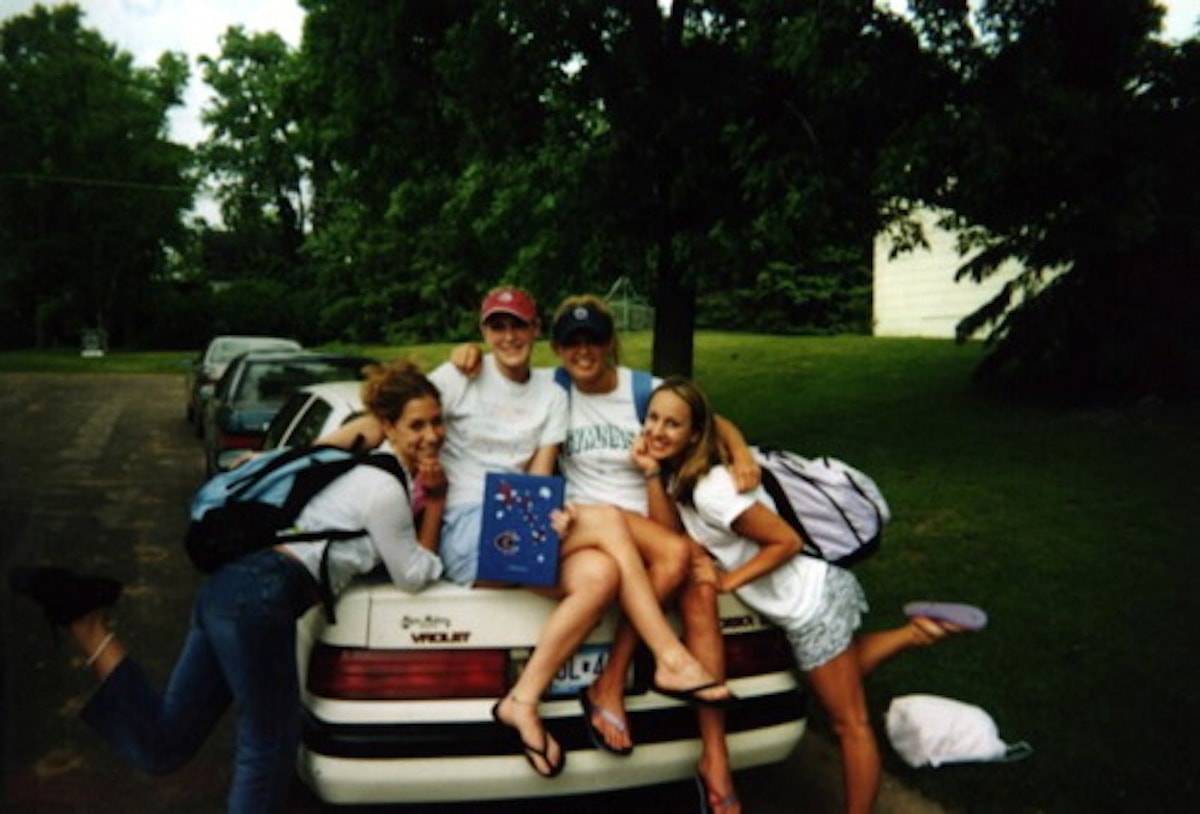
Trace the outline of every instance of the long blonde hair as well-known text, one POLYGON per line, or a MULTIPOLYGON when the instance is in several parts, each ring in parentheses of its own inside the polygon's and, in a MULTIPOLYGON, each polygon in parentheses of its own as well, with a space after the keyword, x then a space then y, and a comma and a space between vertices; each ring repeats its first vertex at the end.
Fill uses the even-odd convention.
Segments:
POLYGON ((594 294, 569 295, 557 307, 550 322, 551 327, 555 325, 564 314, 573 309, 580 306, 586 307, 605 315, 613 326, 609 358, 609 363, 614 367, 619 366, 620 352, 619 341, 614 318, 610 307, 605 300, 594 294))
POLYGON ((672 498, 685 505, 694 505, 693 498, 696 483, 714 467, 726 462, 718 440, 711 404, 701 389, 692 380, 679 376, 671 376, 664 380, 651 394, 651 401, 660 392, 670 392, 684 402, 690 411, 692 428, 692 436, 687 446, 675 459, 667 464, 671 476, 668 481, 672 498))

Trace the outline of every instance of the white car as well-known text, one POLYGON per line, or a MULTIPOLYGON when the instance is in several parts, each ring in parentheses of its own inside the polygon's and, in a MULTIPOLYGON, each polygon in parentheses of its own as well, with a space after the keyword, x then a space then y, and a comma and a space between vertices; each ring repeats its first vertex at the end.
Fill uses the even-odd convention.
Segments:
MULTIPOLYGON (((321 608, 315 608, 298 621, 298 654, 304 711, 304 732, 297 764, 301 777, 324 802, 359 804, 471 801, 579 794, 676 781, 692 777, 700 748, 693 709, 649 689, 651 661, 639 656, 628 678, 627 711, 636 749, 623 758, 596 749, 587 738, 577 694, 603 668, 617 617, 611 611, 561 670, 539 708, 547 726, 569 754, 564 773, 551 781, 537 776, 513 747, 507 731, 493 722, 488 711, 514 681, 531 652, 553 601, 519 589, 471 589, 443 582, 411 595, 379 575, 356 580, 338 599, 335 624, 327 624, 321 608)), ((731 595, 721 595, 719 608, 724 635, 730 687, 740 699, 727 711, 728 743, 734 768, 739 769, 785 760, 806 731, 806 702, 785 636, 731 595)), ((266 447, 304 445, 362 411, 357 382, 336 382, 303 387, 280 411, 268 432, 266 447)))

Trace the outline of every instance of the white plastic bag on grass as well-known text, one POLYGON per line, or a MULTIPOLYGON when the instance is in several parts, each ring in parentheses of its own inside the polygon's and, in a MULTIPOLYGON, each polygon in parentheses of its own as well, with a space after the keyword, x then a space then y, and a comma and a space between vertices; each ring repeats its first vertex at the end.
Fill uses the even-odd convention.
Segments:
POLYGON ((893 698, 886 715, 886 728, 894 750, 913 768, 928 765, 936 767, 946 763, 981 761, 1010 761, 1028 757, 1033 747, 1023 741, 1009 745, 1000 739, 995 721, 982 708, 952 699, 928 694, 914 694, 893 698))

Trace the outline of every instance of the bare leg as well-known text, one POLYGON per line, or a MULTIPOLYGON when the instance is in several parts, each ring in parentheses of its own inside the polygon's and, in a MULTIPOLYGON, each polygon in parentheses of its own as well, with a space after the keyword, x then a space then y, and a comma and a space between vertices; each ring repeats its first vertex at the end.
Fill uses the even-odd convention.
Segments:
MULTIPOLYGON (((724 648, 717 609, 717 574, 713 562, 699 546, 691 543, 691 574, 680 595, 680 608, 684 624, 686 644, 706 669, 721 681, 725 678, 724 648)), ((725 712, 708 706, 696 709, 702 750, 697 769, 708 792, 708 806, 717 814, 740 814, 741 808, 735 792, 726 742, 725 712)))
POLYGON ((538 702, 559 667, 578 647, 617 595, 620 576, 616 564, 610 557, 600 551, 584 549, 567 554, 563 559, 561 585, 563 597, 548 618, 530 660, 509 693, 498 705, 497 714, 501 721, 517 729, 523 741, 538 748, 544 743, 547 753, 545 759, 535 755, 539 773, 548 774, 561 760, 561 748, 544 730, 537 709, 538 702))
POLYGON ((866 814, 872 810, 878 791, 880 780, 880 759, 874 735, 869 720, 858 659, 852 648, 848 648, 833 659, 808 673, 809 684, 830 716, 833 728, 838 737, 842 756, 845 797, 845 810, 851 814, 866 814))
POLYGON ((89 658, 95 656, 91 664, 91 669, 98 680, 103 681, 127 655, 124 645, 114 637, 109 638, 112 632, 102 610, 95 610, 77 619, 69 624, 68 631, 82 654, 89 658))
MULTIPOLYGON (((691 541, 642 516, 623 512, 623 516, 639 553, 646 564, 646 570, 659 605, 672 594, 687 577, 690 566, 691 541)), ((637 633, 623 617, 617 628, 606 667, 588 690, 590 699, 597 708, 624 719, 624 681, 638 643, 637 633)), ((618 750, 634 746, 630 733, 597 711, 591 722, 609 745, 618 750)), ((707 667, 700 654, 693 650, 701 664, 707 667)))
POLYGON ((938 622, 924 617, 917 617, 901 627, 863 634, 856 636, 852 648, 855 652, 859 665, 861 676, 865 677, 881 664, 898 654, 911 648, 931 645, 940 641, 950 634, 961 631, 958 627, 947 623, 938 622))
MULTIPOLYGON (((567 553, 585 547, 598 547, 614 558, 621 573, 620 603, 625 614, 655 657, 656 665, 654 680, 659 686, 672 690, 687 690, 712 682, 713 678, 683 645, 670 626, 658 602, 639 554, 631 539, 625 519, 617 509, 606 506, 578 506, 576 512, 575 523, 563 545, 563 552, 567 553)), ((729 688, 719 685, 696 693, 701 699, 713 701, 728 697, 729 688)))

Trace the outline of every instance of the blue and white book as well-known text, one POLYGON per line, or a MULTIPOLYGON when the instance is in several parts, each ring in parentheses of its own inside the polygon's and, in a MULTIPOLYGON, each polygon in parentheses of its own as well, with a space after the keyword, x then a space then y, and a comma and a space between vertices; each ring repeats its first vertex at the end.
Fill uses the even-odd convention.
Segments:
POLYGON ((530 585, 549 586, 558 582, 559 539, 550 523, 550 512, 563 506, 565 482, 562 477, 507 473, 487 473, 485 480, 477 578, 530 585))

